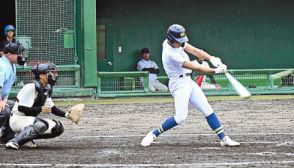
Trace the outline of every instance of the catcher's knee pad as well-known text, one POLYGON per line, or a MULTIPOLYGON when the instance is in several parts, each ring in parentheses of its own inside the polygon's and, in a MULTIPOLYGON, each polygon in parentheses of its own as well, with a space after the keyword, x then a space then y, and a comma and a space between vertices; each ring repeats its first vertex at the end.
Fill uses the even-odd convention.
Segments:
POLYGON ((37 138, 48 129, 48 123, 44 120, 40 118, 37 117, 33 125, 29 125, 22 130, 15 138, 15 140, 20 146, 27 142, 37 138))
POLYGON ((59 121, 52 120, 55 122, 56 122, 56 123, 55 127, 53 127, 51 132, 53 136, 54 134, 55 137, 60 135, 64 132, 64 128, 61 122, 59 121))
POLYGON ((51 133, 42 134, 37 137, 37 139, 43 139, 54 138, 60 135, 64 132, 64 128, 61 122, 53 120, 56 124, 51 130, 51 133))
POLYGON ((34 127, 38 133, 39 134, 41 134, 45 132, 49 127, 49 125, 46 120, 42 119, 43 118, 36 117, 35 121, 33 125, 34 127))

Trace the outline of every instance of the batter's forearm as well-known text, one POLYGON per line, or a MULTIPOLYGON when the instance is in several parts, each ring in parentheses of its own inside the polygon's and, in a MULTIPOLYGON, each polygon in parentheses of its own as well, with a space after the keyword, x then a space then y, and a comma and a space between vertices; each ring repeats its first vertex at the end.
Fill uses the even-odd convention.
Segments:
POLYGON ((195 54, 199 56, 197 57, 200 57, 200 59, 209 60, 210 60, 211 56, 212 55, 210 55, 204 51, 196 48, 195 50, 195 54))
POLYGON ((211 60, 210 59, 212 56, 204 51, 191 45, 187 43, 185 47, 185 51, 186 51, 191 54, 201 59, 207 60, 211 60))
POLYGON ((182 65, 182 67, 189 69, 192 69, 190 70, 204 73, 215 73, 214 69, 207 67, 202 67, 204 66, 194 64, 190 61, 185 61, 182 65))

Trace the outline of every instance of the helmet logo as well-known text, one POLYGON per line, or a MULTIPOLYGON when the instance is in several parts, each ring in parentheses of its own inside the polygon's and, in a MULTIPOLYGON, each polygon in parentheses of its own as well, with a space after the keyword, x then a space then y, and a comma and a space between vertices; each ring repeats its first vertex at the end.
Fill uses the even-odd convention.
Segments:
POLYGON ((186 37, 185 32, 181 32, 180 35, 180 37, 185 37, 185 35, 186 37))

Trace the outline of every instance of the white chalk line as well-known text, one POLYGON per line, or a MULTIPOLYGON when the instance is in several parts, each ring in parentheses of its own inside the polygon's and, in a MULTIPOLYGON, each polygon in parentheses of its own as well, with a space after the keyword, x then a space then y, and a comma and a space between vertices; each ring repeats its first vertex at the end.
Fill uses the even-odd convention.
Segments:
MULTIPOLYGON (((126 138, 139 137, 143 137, 147 134, 140 134, 136 135, 91 135, 73 136, 64 136, 59 138, 66 139, 75 139, 92 138, 126 138)), ((236 136, 253 135, 265 136, 276 135, 294 135, 294 133, 239 133, 237 134, 230 134, 228 135, 236 136)), ((200 136, 216 136, 216 134, 178 134, 164 135, 164 134, 160 136, 163 137, 188 137, 195 136, 193 137, 200 136)))
POLYGON ((243 162, 238 162, 230 163, 232 162, 212 163, 192 163, 172 164, 50 164, 46 163, 42 164, 16 163, 0 163, 0 166, 15 166, 34 167, 46 166, 63 167, 177 167, 192 166, 196 167, 211 166, 231 166, 250 165, 259 165, 272 164, 270 165, 277 164, 294 164, 294 161, 288 161, 284 160, 286 161, 263 161, 243 162))

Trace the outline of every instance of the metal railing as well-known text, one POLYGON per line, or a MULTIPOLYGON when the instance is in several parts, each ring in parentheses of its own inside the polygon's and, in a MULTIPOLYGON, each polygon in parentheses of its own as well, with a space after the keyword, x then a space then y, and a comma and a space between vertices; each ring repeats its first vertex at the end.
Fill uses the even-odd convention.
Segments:
MULTIPOLYGON (((58 75, 58 79, 56 83, 56 87, 62 88, 60 87, 71 88, 79 88, 80 86, 80 66, 78 65, 57 65, 58 75)), ((23 67, 17 67, 17 78, 13 88, 16 89, 20 88, 26 84, 31 82, 34 80, 34 76, 31 71, 31 66, 27 66, 23 67)))
MULTIPOLYGON (((294 93, 293 78, 294 69, 244 69, 234 69, 229 71, 234 77, 254 94, 290 94, 294 93)), ((132 72, 98 72, 97 96, 100 97, 130 96, 167 95, 169 95, 169 92, 163 93, 153 93, 149 92, 148 76, 148 72, 139 72, 136 71, 132 72), (140 77, 144 78, 144 83, 140 82, 140 77)), ((205 93, 209 95, 232 95, 236 94, 232 87, 225 76, 226 75, 213 75, 216 81, 220 86, 220 88, 210 87, 212 86, 207 80, 208 85, 203 85, 202 88, 205 93)), ((168 80, 167 76, 158 76, 158 80, 167 85, 168 85, 168 80)), ((194 80, 196 75, 192 75, 192 79, 194 80)))
POLYGON ((149 92, 149 77, 148 72, 138 72, 134 71, 136 72, 98 72, 97 75, 98 75, 97 92, 98 97, 103 94, 107 94, 114 95, 132 93, 145 93, 149 92))

